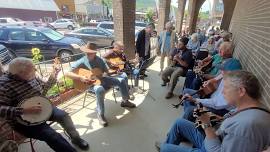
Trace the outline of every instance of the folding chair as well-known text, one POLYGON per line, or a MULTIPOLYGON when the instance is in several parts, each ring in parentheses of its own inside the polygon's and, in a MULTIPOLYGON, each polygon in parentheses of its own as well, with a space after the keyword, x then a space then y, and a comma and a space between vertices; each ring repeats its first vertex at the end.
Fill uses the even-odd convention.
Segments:
MULTIPOLYGON (((94 93, 93 87, 85 91, 85 94, 83 104, 83 109, 85 106, 85 104, 87 96, 89 96, 95 98, 96 98, 95 91, 94 93)), ((115 92, 115 88, 114 87, 110 88, 113 90, 113 95, 115 103, 117 103, 115 92)), ((106 93, 110 90, 109 88, 107 91, 106 89, 106 93)))

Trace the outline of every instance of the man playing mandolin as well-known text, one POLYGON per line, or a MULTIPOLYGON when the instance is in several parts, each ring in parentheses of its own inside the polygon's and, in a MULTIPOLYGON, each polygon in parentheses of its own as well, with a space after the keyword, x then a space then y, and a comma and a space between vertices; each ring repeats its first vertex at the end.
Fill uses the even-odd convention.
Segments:
MULTIPOLYGON (((8 72, 0 77, 0 117, 9 120, 10 123, 14 130, 26 137, 40 140, 46 142, 54 151, 59 152, 76 152, 77 150, 72 147, 62 136, 53 129, 45 122, 37 125, 29 126, 19 123, 18 118, 22 117, 23 115, 38 114, 42 112, 41 106, 31 106, 28 108, 21 108, 17 106, 20 102, 35 96, 44 96, 47 92, 51 85, 55 83, 57 72, 54 71, 50 77, 47 83, 40 79, 36 77, 36 73, 35 66, 31 59, 23 58, 24 57, 19 57, 11 61, 8 68, 8 72)), ((87 150, 89 147, 87 142, 81 139, 79 134, 76 130, 74 125, 69 115, 65 111, 61 110, 54 106, 53 108, 51 117, 48 119, 51 121, 57 122, 61 125, 71 138, 71 142, 79 147, 84 150, 87 150)))
POLYGON ((89 92, 93 92, 96 94, 97 108, 97 114, 99 122, 104 127, 108 125, 108 123, 105 117, 104 97, 107 90, 114 86, 118 86, 120 90, 122 97, 121 107, 134 108, 137 106, 129 101, 130 98, 129 95, 128 86, 125 80, 126 79, 121 78, 113 77, 106 75, 109 74, 109 70, 107 65, 104 61, 104 60, 97 56, 96 55, 96 45, 88 42, 86 46, 82 47, 81 49, 86 55, 71 65, 71 71, 65 74, 67 76, 75 80, 80 80, 87 83, 93 80, 90 79, 92 78, 88 78, 77 74, 73 72, 75 69, 80 68, 85 68, 91 70, 95 69, 99 69, 101 73, 96 76, 100 80, 101 84, 95 85, 92 87, 90 87, 89 92))

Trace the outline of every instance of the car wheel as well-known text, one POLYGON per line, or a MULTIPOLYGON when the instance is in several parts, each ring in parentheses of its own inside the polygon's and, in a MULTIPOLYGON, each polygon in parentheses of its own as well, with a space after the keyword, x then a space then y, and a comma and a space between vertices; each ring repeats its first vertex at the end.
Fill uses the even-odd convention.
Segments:
POLYGON ((72 58, 70 56, 74 54, 70 51, 68 50, 61 50, 58 55, 61 59, 63 62, 67 62, 71 61, 72 58))
POLYGON ((74 30, 74 27, 72 25, 68 25, 67 28, 70 30, 74 30))

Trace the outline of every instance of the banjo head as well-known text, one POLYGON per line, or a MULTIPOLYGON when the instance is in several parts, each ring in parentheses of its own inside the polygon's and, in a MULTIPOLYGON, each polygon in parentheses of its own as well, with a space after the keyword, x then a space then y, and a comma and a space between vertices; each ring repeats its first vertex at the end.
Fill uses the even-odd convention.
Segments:
POLYGON ((46 97, 35 96, 22 101, 18 106, 19 107, 24 108, 28 108, 34 106, 41 106, 41 112, 37 114, 23 114, 19 119, 18 117, 18 122, 24 125, 31 126, 40 124, 46 121, 50 118, 52 114, 53 108, 52 104, 49 99, 45 98, 46 97))

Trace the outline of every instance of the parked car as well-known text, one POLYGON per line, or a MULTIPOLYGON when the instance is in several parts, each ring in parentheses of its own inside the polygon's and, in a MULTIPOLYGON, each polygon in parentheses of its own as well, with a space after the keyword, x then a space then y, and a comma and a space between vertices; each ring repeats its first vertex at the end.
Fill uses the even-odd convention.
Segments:
POLYGON ((114 37, 112 33, 106 30, 101 28, 89 27, 84 27, 86 28, 81 28, 77 30, 72 31, 72 32, 65 34, 65 36, 69 36, 79 38, 85 41, 85 42, 89 41, 96 44, 99 47, 104 47, 111 46, 114 41, 114 37))
POLYGON ((0 25, 3 26, 21 26, 26 25, 26 22, 20 19, 16 18, 5 17, 7 18, 0 18, 0 25))
POLYGON ((100 22, 97 26, 97 28, 102 28, 107 30, 111 32, 112 33, 114 33, 114 22, 110 21, 102 21, 104 22, 100 22))
POLYGON ((59 19, 49 24, 52 26, 56 29, 65 29, 74 30, 75 28, 79 28, 79 26, 74 20, 70 19, 59 19))
MULTIPOLYGON (((9 49, 15 56, 32 57, 32 51, 31 53, 32 48, 39 48, 41 52, 45 59, 51 59, 57 56, 62 58, 67 57, 73 54, 81 53, 80 47, 85 44, 83 40, 77 38, 71 37, 67 37, 58 32, 55 31, 49 28, 43 27, 29 27, 13 26, 8 27, 0 27, 0 43, 9 49)), ((66 60, 71 58, 65 58, 66 60)))
MULTIPOLYGON (((114 22, 110 21, 102 21, 104 22, 100 22, 97 26, 98 28, 102 28, 107 30, 113 33, 114 33, 114 22)), ((136 33, 141 30, 145 28, 147 24, 148 23, 137 21, 135 23, 135 33, 136 33)))

